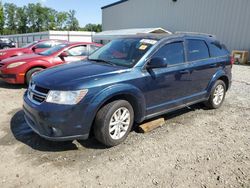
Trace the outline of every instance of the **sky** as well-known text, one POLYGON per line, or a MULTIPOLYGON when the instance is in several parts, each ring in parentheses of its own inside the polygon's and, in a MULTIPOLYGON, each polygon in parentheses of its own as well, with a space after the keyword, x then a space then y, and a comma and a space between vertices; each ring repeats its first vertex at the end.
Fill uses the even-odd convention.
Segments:
POLYGON ((68 11, 72 9, 76 11, 76 16, 80 24, 80 26, 84 26, 89 23, 97 24, 101 24, 102 20, 101 7, 119 1, 117 0, 2 0, 3 3, 13 3, 18 6, 28 5, 30 3, 38 3, 38 2, 42 3, 42 5, 52 8, 58 11, 68 11))

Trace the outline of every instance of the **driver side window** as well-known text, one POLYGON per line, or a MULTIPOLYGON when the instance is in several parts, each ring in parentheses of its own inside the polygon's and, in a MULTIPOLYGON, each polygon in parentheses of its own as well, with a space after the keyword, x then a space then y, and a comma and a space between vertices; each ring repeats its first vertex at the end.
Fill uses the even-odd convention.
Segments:
POLYGON ((162 47, 155 53, 153 57, 157 57, 165 59, 167 61, 168 65, 173 65, 180 64, 185 62, 184 47, 183 42, 176 42, 168 44, 167 44, 162 47))
POLYGON ((84 46, 80 46, 74 47, 68 50, 67 53, 68 51, 68 56, 87 56, 88 55, 87 46, 86 45, 84 46))

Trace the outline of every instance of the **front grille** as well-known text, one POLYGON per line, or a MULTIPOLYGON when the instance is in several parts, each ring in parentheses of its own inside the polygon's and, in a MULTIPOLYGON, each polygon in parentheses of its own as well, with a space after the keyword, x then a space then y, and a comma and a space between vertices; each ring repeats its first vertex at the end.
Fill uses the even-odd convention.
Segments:
POLYGON ((28 93, 28 98, 33 102, 36 104, 40 104, 46 100, 47 95, 49 91, 48 89, 44 88, 41 87, 34 84, 35 83, 31 83, 29 84, 28 93))

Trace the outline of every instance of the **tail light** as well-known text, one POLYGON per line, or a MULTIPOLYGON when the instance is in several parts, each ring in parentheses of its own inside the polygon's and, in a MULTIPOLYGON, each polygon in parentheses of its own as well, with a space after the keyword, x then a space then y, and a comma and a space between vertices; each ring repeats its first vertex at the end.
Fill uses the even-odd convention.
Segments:
POLYGON ((235 62, 234 57, 232 55, 230 58, 231 65, 233 65, 235 62))

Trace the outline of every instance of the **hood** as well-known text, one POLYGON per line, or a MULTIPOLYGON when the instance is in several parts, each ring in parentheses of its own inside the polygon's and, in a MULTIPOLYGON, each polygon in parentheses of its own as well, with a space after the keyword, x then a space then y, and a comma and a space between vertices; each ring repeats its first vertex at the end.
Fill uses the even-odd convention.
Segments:
POLYGON ((24 54, 24 55, 12 57, 6 59, 2 61, 1 62, 1 63, 6 64, 8 64, 16 62, 28 62, 38 58, 41 58, 39 59, 43 58, 43 56, 36 54, 24 54))
POLYGON ((57 90, 61 90, 80 89, 89 87, 90 82, 97 82, 112 75, 118 74, 129 71, 130 69, 123 67, 91 62, 87 61, 80 61, 67 64, 54 67, 41 72, 35 75, 33 78, 34 83, 40 86, 48 89, 57 90))

